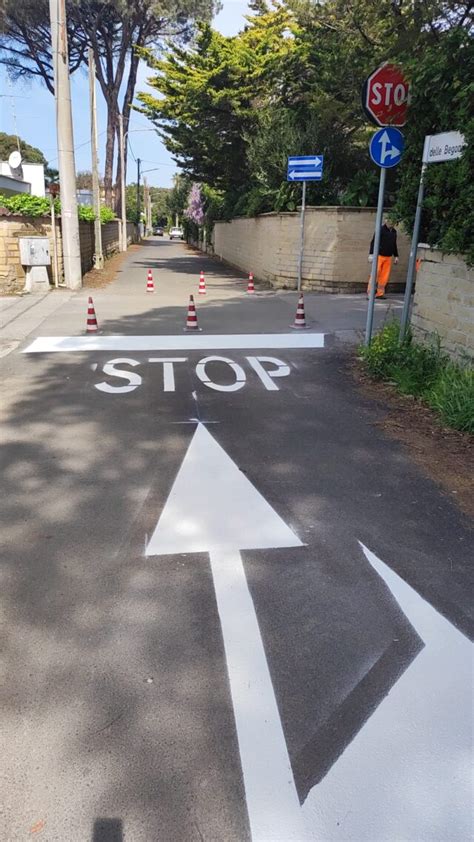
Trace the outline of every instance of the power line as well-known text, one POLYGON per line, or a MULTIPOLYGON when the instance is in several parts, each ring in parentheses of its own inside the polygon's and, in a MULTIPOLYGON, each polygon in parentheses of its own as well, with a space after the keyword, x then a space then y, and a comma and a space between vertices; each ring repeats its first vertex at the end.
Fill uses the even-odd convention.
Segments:
POLYGON ((134 161, 135 163, 137 160, 137 159, 134 154, 129 137, 127 136, 127 141, 128 147, 134 161))
MULTIPOLYGON (((91 143, 91 139, 89 139, 85 141, 84 142, 74 146, 74 152, 75 152, 79 149, 83 148, 84 146, 92 144, 91 143)), ((98 134, 98 138, 105 134, 107 130, 104 130, 98 134)), ((50 159, 49 163, 51 163, 57 160, 58 160, 58 156, 55 157, 51 159, 50 159)))

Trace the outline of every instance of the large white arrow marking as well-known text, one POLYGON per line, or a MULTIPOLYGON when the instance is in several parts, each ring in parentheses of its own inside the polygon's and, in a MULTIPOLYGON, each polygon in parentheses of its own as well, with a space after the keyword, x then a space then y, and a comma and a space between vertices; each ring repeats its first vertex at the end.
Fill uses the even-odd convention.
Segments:
POLYGON ((408 840, 428 842, 454 840, 458 841, 472 839, 471 781, 472 717, 472 644, 398 575, 362 545, 366 558, 384 581, 409 621, 426 645, 394 686, 325 777, 308 795, 303 809, 317 837, 325 842, 348 842, 408 840))
POLYGON ((242 549, 272 548, 302 546, 301 542, 238 468, 203 425, 198 425, 146 552, 147 556, 180 553, 209 552, 217 603, 222 629, 252 838, 254 842, 304 842, 310 838, 303 825, 303 816, 294 782, 293 774, 254 606, 248 587, 240 553, 242 549))
POLYGON ((388 842, 396 840, 432 842, 471 839, 470 783, 471 779, 472 643, 364 545, 365 556, 383 580, 425 645, 321 782, 312 789, 301 809, 258 623, 239 550, 302 546, 299 540, 202 425, 198 426, 191 442, 145 555, 209 552, 219 614, 221 622, 251 831, 253 842, 306 842, 314 838, 328 842, 388 842))

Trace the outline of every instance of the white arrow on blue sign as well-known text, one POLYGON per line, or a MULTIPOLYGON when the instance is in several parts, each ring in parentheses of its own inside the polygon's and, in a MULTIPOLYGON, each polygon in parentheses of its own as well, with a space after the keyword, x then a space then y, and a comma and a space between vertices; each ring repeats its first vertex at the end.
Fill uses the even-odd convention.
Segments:
POLYGON ((324 155, 313 155, 311 156, 292 156, 288 157, 288 161, 287 180, 292 182, 301 181, 318 181, 322 179, 323 171, 323 167, 324 155))
POLYGON ((371 139, 369 147, 370 155, 372 159, 379 167, 386 168, 390 168, 396 166, 400 161, 403 153, 404 145, 404 138, 401 132, 397 129, 393 127, 385 127, 374 134, 371 139))

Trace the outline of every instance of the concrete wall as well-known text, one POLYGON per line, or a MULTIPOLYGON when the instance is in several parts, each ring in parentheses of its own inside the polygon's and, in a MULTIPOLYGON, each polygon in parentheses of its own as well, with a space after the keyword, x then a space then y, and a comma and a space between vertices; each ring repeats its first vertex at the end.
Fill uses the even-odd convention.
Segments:
MULTIPOLYGON (((48 236, 50 243, 51 262, 53 263, 53 237, 50 217, 39 217, 1 216, 0 221, 0 294, 9 294, 22 291, 25 281, 25 271, 20 262, 19 245, 18 241, 19 237, 32 236, 48 236)), ((94 243, 94 223, 80 221, 79 226, 81 253, 81 266, 83 275, 93 267, 94 243)), ((119 222, 115 220, 102 225, 102 237, 104 256, 109 257, 120 249, 119 231, 119 222)), ((62 241, 60 219, 56 224, 59 267, 61 281, 63 276, 62 241)), ((127 223, 127 240, 129 245, 137 241, 136 234, 136 226, 131 223, 127 223)), ((50 270, 50 280, 53 281, 51 265, 50 270)))
MULTIPOLYGON (((367 258, 375 223, 375 209, 332 207, 307 208, 305 230, 305 246, 303 258, 303 288, 327 292, 365 292, 370 269, 367 258)), ((252 218, 240 218, 227 222, 216 222, 213 235, 213 249, 216 256, 245 272, 253 271, 256 278, 270 282, 274 287, 296 288, 300 225, 299 213, 271 213, 252 218)), ((400 260, 399 265, 393 268, 389 290, 402 290, 405 281, 409 251, 409 240, 403 232, 398 231, 400 260)))
POLYGON ((467 356, 474 357, 474 269, 467 266, 460 256, 452 255, 443 255, 439 250, 420 248, 418 254, 422 261, 417 277, 412 316, 412 329, 417 340, 428 341, 435 333, 439 336, 442 347, 454 357, 461 359, 467 356))

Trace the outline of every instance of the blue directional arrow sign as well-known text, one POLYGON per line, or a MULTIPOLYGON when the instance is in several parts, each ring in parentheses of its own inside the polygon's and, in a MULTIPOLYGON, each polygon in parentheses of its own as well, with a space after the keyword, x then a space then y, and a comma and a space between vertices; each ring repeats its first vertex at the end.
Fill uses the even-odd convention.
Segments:
POLYGON ((310 156, 294 156, 288 157, 288 161, 287 180, 293 182, 302 181, 321 181, 323 174, 323 165, 324 155, 312 155, 310 156))
POLYGON ((390 168, 396 166, 400 161, 403 153, 404 145, 404 138, 401 132, 397 129, 393 127, 386 127, 376 132, 372 137, 369 147, 370 155, 372 159, 379 167, 386 168, 390 168))

